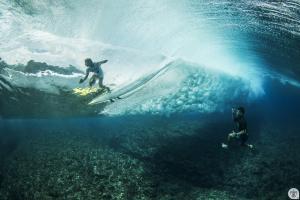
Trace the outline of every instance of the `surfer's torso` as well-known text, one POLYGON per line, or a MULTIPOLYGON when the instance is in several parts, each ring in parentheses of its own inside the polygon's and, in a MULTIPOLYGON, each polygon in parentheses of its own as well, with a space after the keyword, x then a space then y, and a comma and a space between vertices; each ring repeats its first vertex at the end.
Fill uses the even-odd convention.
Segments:
POLYGON ((93 66, 88 67, 87 70, 88 74, 90 72, 94 73, 94 75, 96 75, 100 77, 103 77, 104 73, 103 75, 103 69, 102 71, 101 64, 99 63, 93 63, 93 66))

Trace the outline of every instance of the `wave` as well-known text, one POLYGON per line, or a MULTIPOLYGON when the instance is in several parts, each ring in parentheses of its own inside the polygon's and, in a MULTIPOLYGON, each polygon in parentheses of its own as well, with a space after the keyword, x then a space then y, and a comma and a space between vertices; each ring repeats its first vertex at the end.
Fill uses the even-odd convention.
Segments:
POLYGON ((180 60, 176 60, 168 64, 158 71, 144 76, 135 82, 131 83, 108 95, 95 98, 90 104, 95 104, 104 102, 107 100, 117 97, 122 98, 110 104, 105 106, 103 113, 110 115, 135 114, 146 114, 144 113, 169 115, 174 113, 193 112, 206 113, 224 110, 238 102, 248 102, 260 95, 251 86, 250 82, 237 77, 233 77, 227 74, 223 73, 180 60))
MULTIPOLYGON (((111 83, 122 79, 125 72, 125 77, 133 76, 132 80, 137 78, 162 61, 162 57, 171 57, 186 60, 217 69, 236 75, 255 73, 259 74, 261 70, 274 68, 287 76, 289 71, 297 73, 297 63, 290 63, 288 55, 294 58, 299 57, 300 53, 294 46, 299 40, 299 3, 295 1, 288 1, 284 3, 256 1, 252 2, 244 1, 233 4, 227 1, 212 1, 208 2, 190 1, 163 1, 159 2, 141 1, 137 2, 119 1, 115 3, 99 0, 93 0, 88 3, 81 0, 71 1, 47 0, 41 1, 5 0, 0 2, 0 22, 2 29, 0 33, 0 54, 9 63, 24 63, 31 59, 59 66, 67 66, 71 64, 80 68, 85 57, 100 59, 104 57, 112 62, 110 66, 115 73, 108 75, 106 80, 111 83), (288 53, 281 59, 285 60, 286 65, 278 65, 269 62, 271 58, 279 57, 282 53, 281 49, 288 53), (271 50, 265 48, 277 44, 283 41, 285 45, 271 50), (263 52, 275 52, 267 58, 263 52), (139 75, 132 72, 139 69, 139 75)), ((127 82, 128 78, 119 82, 127 82)))
POLYGON ((167 71, 172 64, 172 62, 171 62, 157 71, 154 72, 148 75, 143 76, 140 78, 134 81, 133 82, 122 87, 117 88, 114 92, 110 93, 109 94, 100 96, 94 99, 89 103, 90 105, 102 103, 109 101, 113 101, 115 99, 120 99, 130 95, 134 93, 139 90, 149 82, 156 77, 161 75, 162 74, 167 71))
MULTIPOLYGON (((228 102, 234 102, 234 97, 248 100, 265 92, 263 86, 265 77, 272 77, 299 86, 300 74, 298 70, 300 51, 297 45, 300 40, 299 12, 300 4, 294 0, 283 2, 243 1, 233 4, 228 1, 157 1, 122 1, 114 2, 99 0, 92 0, 88 2, 81 0, 46 0, 42 1, 24 0, 2 0, 0 4, 0 54, 10 67, 1 68, 1 89, 24 88, 32 88, 47 93, 58 94, 62 91, 69 91, 78 86, 78 80, 85 68, 82 61, 89 56, 96 61, 104 59, 110 60, 103 67, 105 75, 104 83, 114 88, 114 96, 126 95, 130 96, 105 107, 105 112, 109 114, 140 113, 171 113, 191 111, 209 112, 220 109, 228 102), (24 70, 10 66, 20 63, 24 65, 29 60, 33 60, 57 67, 40 68, 43 64, 24 70), (70 70, 69 65, 75 66, 70 70)), ((91 103, 98 103, 111 97, 96 98, 91 103)))
MULTIPOLYGON (((71 93, 72 89, 78 86, 78 80, 83 74, 69 67, 69 71, 61 71, 59 67, 57 72, 50 71, 57 68, 53 66, 31 61, 29 65, 39 66, 41 70, 34 73, 29 73, 25 71, 31 68, 27 66, 11 66, 1 62, 0 89, 1 103, 5 105, 9 104, 14 105, 12 109, 23 107, 43 107, 46 105, 51 108, 60 109, 69 104, 73 106, 71 114, 75 116, 79 113, 87 109, 91 115, 100 110, 100 114, 116 115, 129 114, 151 114, 168 115, 173 113, 194 112, 207 113, 217 111, 221 111, 238 102, 248 102, 262 94, 255 90, 251 85, 251 81, 236 77, 192 63, 182 60, 177 60, 170 62, 166 62, 161 68, 143 76, 133 81, 115 88, 111 94, 103 95, 94 98, 88 97, 84 99, 71 93), (112 103, 102 103, 113 98, 122 98, 112 103), (45 99, 50 95, 52 100, 45 103, 45 99), (91 105, 87 106, 88 102, 92 100, 91 105)), ((50 115, 52 111, 47 110, 50 115)))

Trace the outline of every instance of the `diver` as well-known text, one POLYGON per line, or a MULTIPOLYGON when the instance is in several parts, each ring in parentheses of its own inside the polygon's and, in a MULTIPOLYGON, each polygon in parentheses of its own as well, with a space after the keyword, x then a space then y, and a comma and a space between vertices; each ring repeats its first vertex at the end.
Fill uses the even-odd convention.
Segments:
POLYGON ((246 143, 248 139, 247 123, 245 117, 244 118, 245 113, 245 110, 243 106, 242 108, 241 106, 237 108, 232 108, 232 117, 235 124, 235 130, 230 133, 227 138, 228 144, 222 143, 222 148, 223 148, 227 149, 232 140, 236 140, 239 141, 241 146, 250 147, 248 148, 253 149, 253 145, 249 144, 246 143))
POLYGON ((111 91, 110 88, 104 85, 103 84, 104 74, 100 65, 105 63, 109 60, 105 60, 98 62, 93 62, 90 58, 86 58, 85 60, 85 64, 87 68, 86 70, 86 74, 84 78, 82 79, 80 79, 79 83, 83 83, 88 77, 90 72, 94 73, 93 74, 89 81, 89 86, 92 87, 96 82, 98 78, 98 80, 99 88, 104 89, 105 89, 109 92, 111 91))

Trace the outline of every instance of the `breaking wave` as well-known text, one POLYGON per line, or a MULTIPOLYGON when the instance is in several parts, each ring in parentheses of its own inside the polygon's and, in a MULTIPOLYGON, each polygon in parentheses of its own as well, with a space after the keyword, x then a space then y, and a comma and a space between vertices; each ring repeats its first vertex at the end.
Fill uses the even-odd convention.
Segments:
MULTIPOLYGON (((243 1, 233 4, 227 1, 143 1, 120 1, 114 2, 99 0, 84 1, 80 0, 71 1, 47 0, 40 1, 30 0, 5 0, 0 2, 0 57, 9 64, 2 64, 0 84, 1 91, 8 90, 12 93, 14 88, 31 88, 44 92, 58 95, 63 91, 69 91, 78 86, 78 80, 84 73, 83 60, 88 56, 94 60, 109 59, 108 63, 103 66, 105 76, 104 83, 112 88, 114 92, 129 91, 123 99, 106 105, 104 112, 110 114, 160 113, 195 112, 211 112, 222 109, 225 105, 239 101, 250 101, 264 94, 264 77, 272 77, 299 87, 300 72, 298 67, 300 51, 298 47, 300 35, 299 12, 300 4, 296 1, 276 2, 254 1, 243 1), (38 64, 31 68, 32 63, 25 64, 30 60, 35 60, 38 64), (19 67, 26 66, 25 70, 19 67)), ((103 96, 93 99, 92 103, 98 105, 103 96)))

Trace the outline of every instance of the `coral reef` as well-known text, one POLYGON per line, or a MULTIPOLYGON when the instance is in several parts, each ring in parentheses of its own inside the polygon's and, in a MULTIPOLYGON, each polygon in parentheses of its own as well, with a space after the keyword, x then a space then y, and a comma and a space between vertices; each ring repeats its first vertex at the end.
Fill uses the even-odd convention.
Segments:
POLYGON ((14 136, 19 138, 16 147, 2 159, 0 178, 0 199, 137 199, 161 199, 165 200, 180 199, 285 199, 289 187, 299 187, 299 154, 297 146, 300 137, 292 133, 297 129, 283 135, 269 125, 262 129, 259 138, 251 138, 256 147, 255 152, 238 146, 228 150, 221 149, 219 144, 224 139, 225 122, 220 121, 214 122, 176 119, 157 118, 143 119, 143 123, 133 119, 111 119, 107 122, 99 121, 99 125, 94 125, 92 130, 85 130, 78 127, 72 127, 67 121, 65 130, 59 126, 56 130, 45 127, 39 131, 35 130, 25 134, 19 133, 14 136))

